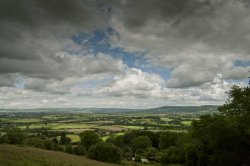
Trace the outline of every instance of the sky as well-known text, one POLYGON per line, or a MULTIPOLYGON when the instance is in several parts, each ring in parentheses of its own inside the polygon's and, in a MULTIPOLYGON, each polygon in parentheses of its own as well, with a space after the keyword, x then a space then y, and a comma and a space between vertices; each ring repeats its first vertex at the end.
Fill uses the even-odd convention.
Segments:
POLYGON ((40 108, 44 107, 61 108, 77 107, 86 108, 93 107, 118 108, 148 108, 172 105, 219 105, 224 103, 227 98, 226 92, 234 85, 247 86, 250 67, 250 0, 244 0, 95 0, 0 0, 0 108, 40 108))

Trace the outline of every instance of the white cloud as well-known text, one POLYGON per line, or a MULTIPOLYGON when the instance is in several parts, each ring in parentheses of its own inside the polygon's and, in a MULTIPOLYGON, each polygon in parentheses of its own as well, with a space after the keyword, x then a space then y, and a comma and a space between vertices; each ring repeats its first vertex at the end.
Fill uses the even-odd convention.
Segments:
POLYGON ((134 68, 132 68, 127 70, 125 75, 121 76, 115 76, 114 81, 107 85, 97 90, 96 93, 100 95, 119 96, 135 96, 144 98, 151 97, 157 97, 162 89, 164 85, 164 80, 158 75, 151 73, 147 73, 141 71, 141 70, 134 68))
POLYGON ((25 88, 43 92, 60 93, 71 93, 74 84, 78 83, 83 82, 94 77, 105 75, 117 75, 122 74, 127 66, 119 59, 115 59, 108 55, 102 54, 92 55, 78 56, 74 55, 70 55, 67 53, 64 52, 56 54, 54 61, 47 61, 47 65, 50 66, 52 72, 51 73, 54 77, 47 79, 38 78, 26 77, 25 82, 25 88))
MULTIPOLYGON (((49 3, 41 1, 28 1, 16 3, 6 1, 0 2, 0 6, 8 6, 8 10, 1 11, 0 26, 0 90, 0 103, 1 107, 85 107, 156 107, 162 105, 187 105, 220 104, 224 102, 226 97, 225 93, 233 84, 246 85, 241 81, 248 77, 250 55, 250 15, 249 4, 245 1, 226 1, 222 0, 212 1, 191 0, 184 3, 180 1, 151 0, 111 1, 105 1, 102 7, 96 7, 96 1, 77 1, 71 2, 62 0, 58 2, 53 0, 49 3), (106 47, 114 48, 118 47, 131 53, 146 53, 142 56, 147 64, 139 60, 135 62, 137 68, 130 68, 125 62, 132 60, 123 56, 123 60, 104 53, 100 53, 102 49, 87 47, 89 38, 84 39, 80 44, 72 41, 72 35, 84 33, 90 36, 97 30, 101 32, 108 27, 115 30, 111 33, 104 31, 109 38, 105 40, 106 47), (161 76, 155 73, 154 67, 160 67, 170 74, 170 78, 161 76), (151 72, 143 71, 145 66, 150 65, 151 72), (111 11, 105 14, 105 9, 111 11), (246 61, 245 65, 239 64, 246 61)), ((101 40, 98 45, 103 44, 101 40)))
MULTIPOLYGON (((172 71, 171 78, 168 82, 168 86, 179 88, 201 85, 207 82, 212 82, 216 75, 221 73, 225 79, 241 80, 247 78, 247 67, 240 69, 242 74, 237 74, 235 70, 239 71, 238 67, 234 65, 234 61, 249 61, 249 40, 246 39, 250 33, 249 8, 240 1, 223 1, 213 2, 209 5, 201 3, 201 10, 210 8, 213 11, 199 15, 191 12, 200 9, 195 9, 186 15, 181 15, 177 10, 182 10, 180 4, 179 6, 173 2, 172 7, 177 9, 172 13, 173 17, 168 16, 168 11, 164 11, 159 5, 169 4, 170 2, 165 1, 154 4, 150 0, 143 3, 136 1, 134 6, 130 3, 121 5, 122 7, 117 10, 118 14, 113 16, 110 23, 119 34, 114 40, 112 45, 121 47, 131 52, 147 52, 144 57, 151 65, 163 67, 172 71), (151 12, 136 10, 139 4, 146 8, 151 5, 151 12), (132 21, 135 19, 142 24, 137 24, 132 21), (130 11, 127 16, 126 11, 130 11), (136 15, 136 18, 130 17, 136 15), (157 11, 155 7, 159 8, 157 11)), ((196 1, 191 1, 191 2, 196 3, 196 1)))

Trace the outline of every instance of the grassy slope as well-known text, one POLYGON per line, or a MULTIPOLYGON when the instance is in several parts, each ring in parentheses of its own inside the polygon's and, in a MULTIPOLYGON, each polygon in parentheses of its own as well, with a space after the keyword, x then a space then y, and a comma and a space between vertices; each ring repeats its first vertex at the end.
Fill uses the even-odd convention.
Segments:
POLYGON ((13 145, 4 145, 0 144, 0 166, 116 166, 115 164, 111 164, 88 159, 82 156, 77 156, 59 152, 45 150, 31 147, 21 147, 13 145))

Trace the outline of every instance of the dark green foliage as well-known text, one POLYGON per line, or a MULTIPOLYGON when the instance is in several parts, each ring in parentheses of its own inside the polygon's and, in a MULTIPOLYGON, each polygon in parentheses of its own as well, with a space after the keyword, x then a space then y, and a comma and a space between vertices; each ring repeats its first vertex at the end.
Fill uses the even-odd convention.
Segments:
POLYGON ((149 137, 147 136, 141 136, 137 137, 133 140, 132 145, 132 146, 134 150, 141 149, 145 149, 152 146, 152 143, 149 137))
POLYGON ((68 153, 73 154, 74 151, 72 145, 66 145, 65 148, 65 152, 68 153))
POLYGON ((56 137, 52 139, 52 142, 56 144, 58 144, 59 143, 57 138, 56 137))
POLYGON ((160 150, 161 149, 167 149, 169 147, 178 145, 177 144, 178 138, 180 134, 172 132, 164 132, 160 134, 159 143, 160 150))
POLYGON ((150 147, 146 149, 144 155, 145 153, 145 157, 150 160, 156 160, 158 151, 157 149, 153 147, 150 147))
POLYGON ((24 144, 25 142, 26 137, 27 137, 26 133, 17 128, 11 128, 7 130, 7 133, 8 143, 13 144, 24 144))
POLYGON ((197 164, 202 163, 202 165, 207 165, 211 164, 216 165, 235 165, 242 164, 250 161, 246 158, 246 155, 250 155, 250 149, 249 151, 250 146, 247 136, 241 134, 236 124, 231 122, 230 120, 225 117, 217 115, 212 116, 205 116, 201 117, 200 121, 193 122, 193 127, 192 134, 194 138, 199 140, 199 142, 196 146, 197 151, 198 150, 196 158, 197 158, 197 164), (240 163, 237 162, 241 159, 240 163), (207 158, 206 160, 203 158, 207 158))
POLYGON ((118 136, 110 136, 106 141, 106 142, 111 143, 115 145, 120 147, 124 146, 124 136, 122 135, 118 136))
POLYGON ((99 141, 100 143, 100 139, 98 134, 97 134, 93 131, 85 131, 80 134, 81 141, 81 145, 83 145, 88 150, 90 146, 97 144, 99 141))
POLYGON ((86 153, 86 149, 83 145, 79 145, 75 147, 74 148, 74 153, 77 155, 85 155, 86 153))
POLYGON ((250 109, 250 97, 249 88, 241 88, 234 86, 228 93, 229 97, 228 101, 223 106, 219 108, 221 115, 211 115, 201 116, 199 121, 193 121, 191 133, 194 140, 196 140, 192 144, 186 151, 186 165, 199 166, 213 165, 222 166, 249 165, 250 165, 250 143, 249 126, 250 120, 249 115, 250 109))
POLYGON ((144 155, 145 152, 144 149, 138 149, 135 151, 135 155, 144 155))
POLYGON ((136 161, 140 162, 142 157, 143 157, 145 152, 144 149, 137 149, 135 152, 135 161, 136 161))
POLYGON ((59 143, 62 145, 69 144, 71 141, 72 140, 68 137, 66 137, 66 133, 64 132, 62 132, 61 135, 59 143))
POLYGON ((219 111, 223 114, 229 117, 240 117, 245 115, 249 115, 250 111, 250 89, 249 87, 241 88, 238 86, 233 86, 231 90, 228 93, 227 91, 228 96, 228 100, 227 101, 223 106, 218 108, 219 111))
POLYGON ((98 144, 91 146, 88 151, 88 156, 89 158, 101 161, 109 162, 114 163, 120 163, 120 162, 122 159, 122 154, 119 148, 111 144, 107 143, 98 143, 98 144))
POLYGON ((137 137, 142 136, 146 136, 151 140, 152 144, 153 147, 158 148, 159 141, 158 138, 159 137, 158 133, 156 133, 149 131, 141 131, 135 130, 137 131, 132 131, 128 133, 125 134, 123 140, 123 144, 125 145, 132 146, 133 144, 134 139, 137 137))
MULTIPOLYGON (((188 166, 197 166, 198 164, 199 153, 201 152, 198 151, 198 147, 196 147, 193 145, 189 145, 186 150, 185 159, 185 165, 188 166)), ((206 166, 206 164, 203 165, 206 166)))
POLYGON ((8 143, 8 138, 6 134, 2 135, 0 137, 0 144, 7 143, 8 143))
POLYGON ((56 144, 54 144, 53 149, 53 150, 58 151, 64 151, 64 146, 56 144))
POLYGON ((50 140, 45 140, 44 143, 45 148, 48 150, 52 150, 53 148, 53 142, 50 140))
POLYGON ((26 140, 26 144, 29 146, 31 146, 39 148, 45 148, 44 141, 44 140, 39 137, 31 137, 26 140))
POLYGON ((131 148, 132 147, 126 146, 123 148, 122 149, 123 157, 128 160, 132 160, 131 159, 133 155, 133 152, 131 148))
POLYGON ((178 163, 180 163, 180 164, 184 162, 185 158, 185 156, 183 150, 183 149, 173 146, 172 146, 168 148, 163 151, 161 159, 162 164, 178 163))
POLYGON ((238 130, 248 135, 250 135, 250 89, 249 87, 241 88, 237 86, 233 86, 231 90, 228 93, 227 91, 228 96, 228 100, 227 101, 223 106, 219 107, 219 112, 220 110, 221 114, 225 116, 231 120, 236 122, 238 126, 238 130))

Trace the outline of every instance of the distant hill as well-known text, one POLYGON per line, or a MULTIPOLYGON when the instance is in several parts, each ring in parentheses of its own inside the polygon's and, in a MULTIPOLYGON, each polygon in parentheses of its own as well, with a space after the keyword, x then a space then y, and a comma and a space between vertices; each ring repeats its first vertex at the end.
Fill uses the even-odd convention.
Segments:
POLYGON ((50 112, 58 112, 77 113, 120 113, 124 112, 125 113, 131 112, 136 112, 159 113, 168 113, 166 112, 173 113, 178 113, 205 112, 203 111, 212 112, 217 111, 217 108, 220 106, 209 105, 205 105, 203 106, 165 106, 156 108, 148 109, 136 109, 116 108, 45 108, 25 109, 0 109, 0 113, 19 112, 45 112, 43 113, 50 112))
POLYGON ((197 112, 202 113, 200 112, 204 113, 208 112, 206 113, 216 112, 219 106, 211 105, 206 105, 202 106, 165 106, 157 108, 149 109, 144 111, 144 112, 153 113, 199 113, 197 112))
POLYGON ((135 109, 117 108, 36 108, 32 109, 0 109, 0 113, 16 112, 49 112, 63 112, 80 113, 102 113, 123 112, 129 112, 138 111, 141 109, 135 109))
POLYGON ((77 156, 60 152, 51 151, 30 147, 21 147, 14 145, 4 145, 0 144, 0 166, 119 166, 115 164, 106 163, 88 159, 83 156, 77 156))

